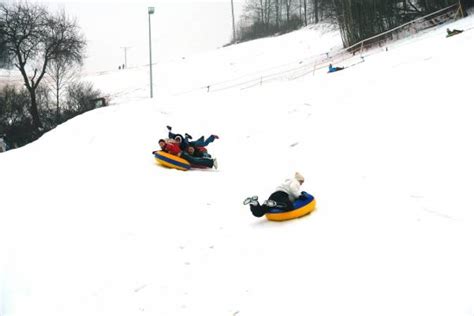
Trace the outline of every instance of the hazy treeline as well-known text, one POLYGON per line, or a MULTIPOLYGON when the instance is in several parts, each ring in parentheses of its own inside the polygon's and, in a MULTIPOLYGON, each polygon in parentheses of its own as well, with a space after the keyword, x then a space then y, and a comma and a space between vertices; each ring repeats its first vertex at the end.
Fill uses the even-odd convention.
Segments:
POLYGON ((333 0, 247 0, 242 14, 239 21, 239 25, 237 35, 237 41, 243 41, 275 34, 280 33, 288 32, 309 24, 318 22, 323 19, 329 19, 334 18, 334 7, 333 0))
POLYGON ((474 6, 474 0, 465 0, 461 1, 455 0, 247 0, 239 25, 237 42, 293 30, 303 26, 323 20, 338 24, 344 44, 348 46, 364 39, 388 30, 410 21, 454 4, 459 4, 462 8, 458 14, 464 15, 467 8, 474 6))
MULTIPOLYGON (((365 39, 375 35, 394 28, 408 22, 424 16, 452 5, 459 4, 459 0, 362 0, 334 0, 334 7, 343 42, 346 47, 365 39)), ((462 12, 458 12, 459 16, 465 14, 463 9, 462 12)), ((453 11, 458 9, 454 6, 453 11)), ((440 22, 444 20, 440 19, 440 22)))
POLYGON ((17 70, 21 78, 21 82, 10 82, 0 81, 0 136, 4 137, 10 147, 15 147, 23 145, 36 139, 44 133, 74 116, 96 107, 98 102, 105 103, 101 92, 96 89, 89 83, 81 82, 78 76, 85 54, 86 42, 75 20, 68 17, 64 11, 55 13, 49 12, 43 5, 21 2, 0 3, 0 67, 17 70))

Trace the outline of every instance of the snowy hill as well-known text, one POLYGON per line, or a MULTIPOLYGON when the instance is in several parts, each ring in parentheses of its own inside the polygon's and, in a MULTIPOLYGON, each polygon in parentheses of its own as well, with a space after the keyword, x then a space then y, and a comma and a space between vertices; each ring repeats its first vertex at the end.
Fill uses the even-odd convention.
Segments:
POLYGON ((474 149, 470 144, 474 130, 470 91, 471 84, 474 18, 470 17, 448 25, 467 31, 447 40, 444 27, 369 55, 363 63, 331 75, 322 70, 295 80, 282 79, 247 89, 236 88, 207 93, 206 85, 283 67, 341 46, 335 34, 308 29, 273 38, 254 41, 155 67, 156 98, 148 99, 148 69, 144 67, 88 77, 115 97, 115 104, 75 117, 26 147, 0 154, 0 191, 3 197, 0 212, 0 316, 59 315, 365 315, 474 315, 474 256, 472 252, 474 218, 472 192, 474 149), (256 193, 263 201, 278 184, 297 170, 307 178, 303 188, 317 197, 318 211, 299 220, 277 223, 255 218, 241 200, 256 193), (219 162, 219 169, 182 172, 157 166, 151 154, 160 138, 166 136, 166 124, 197 137, 216 133, 221 138, 208 147, 219 162))

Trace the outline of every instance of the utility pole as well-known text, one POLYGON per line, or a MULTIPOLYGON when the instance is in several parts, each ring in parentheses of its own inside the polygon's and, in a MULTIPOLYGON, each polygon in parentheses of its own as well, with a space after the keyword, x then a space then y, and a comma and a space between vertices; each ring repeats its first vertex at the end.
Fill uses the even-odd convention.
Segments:
POLYGON ((152 66, 152 52, 151 33, 151 14, 155 13, 154 12, 154 7, 148 7, 149 27, 149 54, 150 80, 150 98, 153 98, 153 85, 152 66))
POLYGON ((124 65, 126 69, 127 67, 127 49, 132 47, 120 47, 124 49, 124 58, 125 62, 124 65))
POLYGON ((233 33, 233 41, 235 44, 236 40, 236 35, 235 24, 234 11, 234 7, 233 0, 231 0, 232 17, 233 33))

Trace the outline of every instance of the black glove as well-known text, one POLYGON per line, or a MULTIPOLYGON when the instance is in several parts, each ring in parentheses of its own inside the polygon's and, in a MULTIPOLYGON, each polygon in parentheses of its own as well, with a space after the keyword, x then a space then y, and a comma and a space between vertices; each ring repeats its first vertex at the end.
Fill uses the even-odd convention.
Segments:
POLYGON ((166 126, 169 131, 173 130, 172 129, 172 127, 168 125, 166 126))

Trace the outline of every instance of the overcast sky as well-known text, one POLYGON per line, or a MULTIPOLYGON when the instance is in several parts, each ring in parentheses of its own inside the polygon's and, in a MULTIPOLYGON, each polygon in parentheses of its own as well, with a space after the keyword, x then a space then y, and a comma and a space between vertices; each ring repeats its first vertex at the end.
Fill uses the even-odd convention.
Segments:
MULTIPOLYGON (((88 42, 87 58, 85 65, 85 70, 91 72, 116 69, 125 62, 125 53, 128 67, 148 64, 148 6, 154 6, 155 12, 151 17, 153 62, 162 62, 181 58, 200 52, 217 48, 229 42, 232 37, 232 27, 231 0, 196 1, 186 0, 160 1, 117 1, 107 0, 95 1, 91 0, 73 1, 62 1, 36 1, 46 3, 54 10, 64 8, 67 14, 76 18, 88 42)), ((236 23, 241 11, 242 2, 234 1, 234 7, 236 14, 236 23)))

